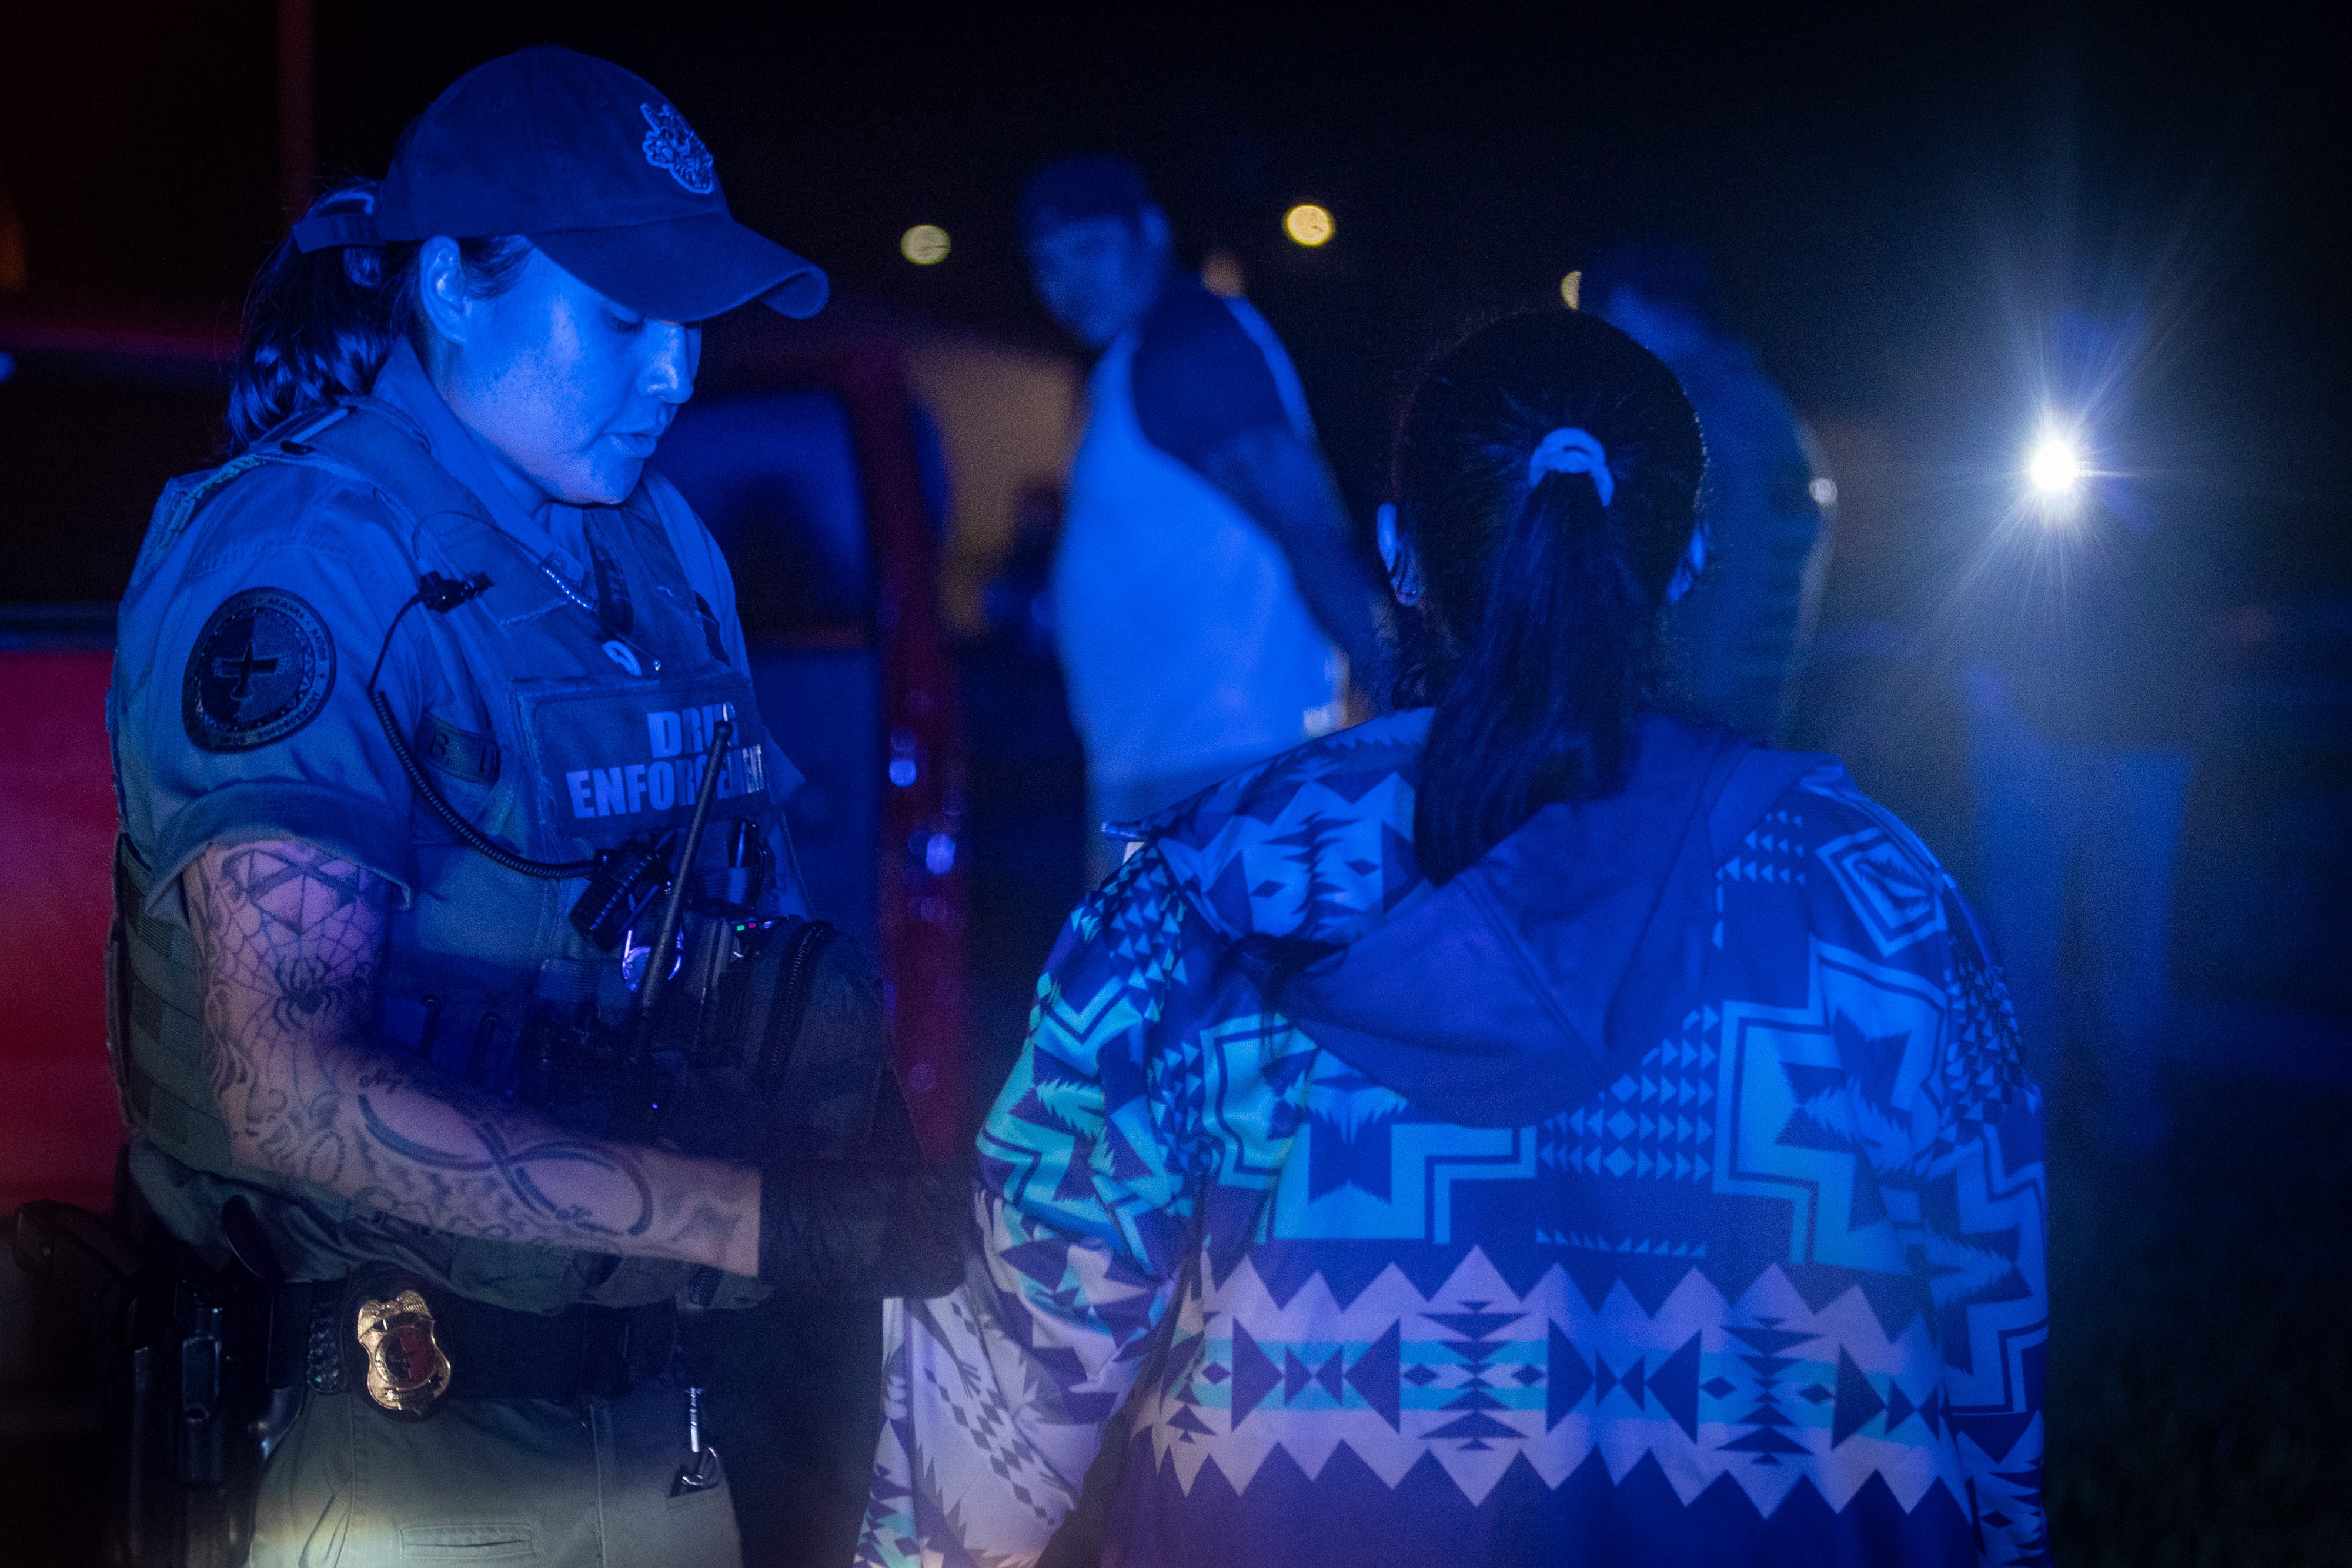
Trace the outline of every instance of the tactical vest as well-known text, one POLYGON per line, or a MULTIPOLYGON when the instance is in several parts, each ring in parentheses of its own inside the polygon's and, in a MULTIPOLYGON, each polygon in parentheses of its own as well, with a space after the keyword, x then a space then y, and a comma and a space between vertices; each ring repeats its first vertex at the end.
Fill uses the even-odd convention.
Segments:
MULTIPOLYGON (((488 590, 446 612, 412 609, 394 635, 427 641, 442 672, 464 672, 454 705, 400 716, 433 783, 475 827, 511 852, 541 862, 579 862, 643 834, 684 831, 714 721, 733 721, 697 873, 706 885, 723 883, 737 822, 751 821, 771 871, 764 902, 773 908, 791 865, 780 805, 794 776, 769 748, 748 677, 728 663, 717 616, 688 580, 645 486, 599 521, 604 609, 554 578, 438 463, 406 416, 371 399, 289 424, 226 466, 167 490, 152 524, 133 582, 173 570, 202 507, 243 475, 266 464, 303 465, 371 488, 395 519, 416 576, 488 577, 488 590)), ((213 1239, 218 1210, 238 1193, 252 1197, 292 1278, 331 1278, 363 1261, 394 1261, 464 1295, 521 1310, 553 1311, 581 1300, 630 1306, 680 1291, 696 1270, 681 1263, 457 1237, 403 1221, 329 1189, 235 1162, 205 1071, 200 980, 189 931, 150 914, 147 873, 127 839, 118 844, 115 923, 110 947, 110 1053, 133 1137, 134 1173, 165 1220, 199 1246, 213 1239)), ((419 872, 416 897, 389 914, 376 1033, 387 1049, 414 1051, 482 1087, 511 1094, 526 1067, 517 1048, 551 1018, 621 1026, 631 1000, 619 954, 599 951, 568 918, 587 880, 544 881, 503 867, 462 843, 418 800, 412 810, 419 872)), ((349 648, 340 679, 359 685, 377 650, 349 648)))

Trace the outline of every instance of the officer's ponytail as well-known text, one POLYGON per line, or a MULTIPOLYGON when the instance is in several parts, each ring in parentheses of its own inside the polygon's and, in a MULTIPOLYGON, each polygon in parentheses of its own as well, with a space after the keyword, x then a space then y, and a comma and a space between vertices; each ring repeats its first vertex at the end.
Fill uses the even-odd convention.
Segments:
MULTIPOLYGON (((277 245, 255 278, 246 304, 242 345, 226 416, 232 456, 278 423, 345 397, 367 393, 398 339, 418 331, 415 302, 417 244, 346 245, 303 252, 290 235, 277 245)), ((511 286, 529 253, 528 241, 510 236, 461 239, 459 245, 469 287, 480 296, 493 296, 511 286)), ((305 218, 374 212, 379 183, 355 178, 330 190, 313 204, 305 218)))
POLYGON ((1393 478, 1401 533, 1413 550, 1423 588, 1402 696, 1435 704, 1415 805, 1415 852, 1423 873, 1443 883, 1473 862, 1546 804, 1607 794, 1622 786, 1635 721, 1654 674, 1657 620, 1691 537, 1704 455, 1695 415, 1670 371, 1622 333, 1587 315, 1559 311, 1510 318, 1487 327, 1440 359, 1412 395, 1399 429, 1393 478))

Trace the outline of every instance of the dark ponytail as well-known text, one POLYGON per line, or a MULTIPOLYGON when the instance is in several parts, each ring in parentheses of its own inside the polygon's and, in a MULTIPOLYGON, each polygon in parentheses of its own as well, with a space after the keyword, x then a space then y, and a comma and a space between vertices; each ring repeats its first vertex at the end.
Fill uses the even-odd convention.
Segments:
MULTIPOLYGON (((242 343, 226 413, 230 455, 241 452, 285 420, 368 392, 400 337, 415 333, 415 281, 418 244, 331 246, 305 253, 288 236, 275 247, 255 278, 245 306, 242 343)), ((459 245, 469 288, 481 297, 496 296, 513 285, 530 249, 525 239, 507 237, 461 239, 459 245)), ((374 212, 379 183, 355 178, 332 188, 314 202, 305 217, 374 212)))
POLYGON ((1423 872, 1447 882, 1549 803, 1606 795, 1623 786, 1633 727, 1655 674, 1658 612, 1692 534, 1703 453, 1695 415, 1670 371, 1624 335, 1589 316, 1551 311, 1497 321, 1441 358, 1411 397, 1400 427, 1393 476, 1401 533, 1413 549, 1424 588, 1402 697, 1435 704, 1417 792, 1414 850, 1423 872), (1529 472, 1538 444, 1562 427, 1587 431, 1607 454, 1611 499, 1588 472, 1529 472))

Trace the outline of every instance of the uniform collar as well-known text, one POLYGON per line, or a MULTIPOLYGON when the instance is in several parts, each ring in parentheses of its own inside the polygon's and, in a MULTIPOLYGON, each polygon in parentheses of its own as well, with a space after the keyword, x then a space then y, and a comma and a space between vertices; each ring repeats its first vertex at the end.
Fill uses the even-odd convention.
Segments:
POLYGON ((453 413, 431 382, 412 346, 404 340, 395 345, 372 390, 373 395, 406 413, 423 429, 435 459, 479 500, 496 526, 528 547, 534 555, 553 555, 553 564, 575 582, 583 579, 586 553, 581 510, 550 502, 534 510, 527 509, 502 478, 483 440, 453 413))

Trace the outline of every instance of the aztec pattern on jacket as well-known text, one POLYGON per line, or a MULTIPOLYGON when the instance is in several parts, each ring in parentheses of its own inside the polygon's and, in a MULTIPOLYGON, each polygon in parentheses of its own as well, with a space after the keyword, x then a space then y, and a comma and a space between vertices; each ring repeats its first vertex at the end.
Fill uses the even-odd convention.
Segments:
POLYGON ((1309 744, 1147 824, 1144 844, 1073 916, 1041 980, 1025 1051, 981 1135, 977 1246, 963 1286, 946 1299, 889 1304, 885 1427, 859 1563, 996 1564, 1032 1561, 1072 1502, 1107 1431, 1129 1434, 1104 1531, 1121 1563, 2042 1563, 2041 1361, 2046 1334, 2039 1094, 2025 1082, 2006 994, 1954 886, 1913 835, 1826 762, 1781 796, 1717 872, 1713 946, 1680 1023, 1589 1101, 1525 1126, 1449 1125, 1314 1045, 1239 955, 1257 935, 1348 945, 1428 894, 1410 846, 1422 713, 1397 716, 1309 744), (1148 1366, 1131 1416, 1115 1411, 1148 1366))

